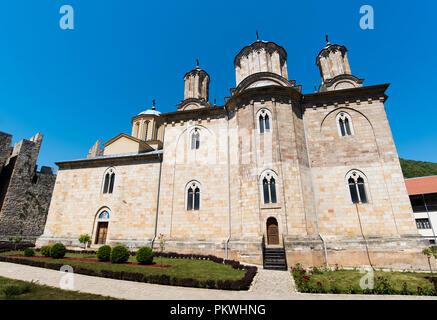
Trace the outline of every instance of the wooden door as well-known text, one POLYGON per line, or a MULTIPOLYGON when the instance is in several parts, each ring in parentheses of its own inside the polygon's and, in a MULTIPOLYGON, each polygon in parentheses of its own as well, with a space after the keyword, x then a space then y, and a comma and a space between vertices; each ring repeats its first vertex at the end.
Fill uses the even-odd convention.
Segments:
POLYGON ((96 237, 96 244, 105 244, 106 240, 107 233, 108 229, 108 222, 98 222, 97 232, 96 237))
POLYGON ((279 233, 278 224, 276 219, 271 217, 272 218, 268 218, 267 223, 267 241, 269 245, 278 245, 279 243, 279 233))

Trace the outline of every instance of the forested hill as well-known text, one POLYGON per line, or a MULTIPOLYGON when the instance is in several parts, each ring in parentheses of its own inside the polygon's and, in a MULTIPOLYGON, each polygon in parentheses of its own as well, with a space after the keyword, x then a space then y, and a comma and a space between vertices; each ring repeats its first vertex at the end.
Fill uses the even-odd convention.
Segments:
POLYGON ((426 176, 437 175, 437 163, 419 161, 402 159, 400 158, 400 162, 405 179, 406 178, 421 177, 426 176))

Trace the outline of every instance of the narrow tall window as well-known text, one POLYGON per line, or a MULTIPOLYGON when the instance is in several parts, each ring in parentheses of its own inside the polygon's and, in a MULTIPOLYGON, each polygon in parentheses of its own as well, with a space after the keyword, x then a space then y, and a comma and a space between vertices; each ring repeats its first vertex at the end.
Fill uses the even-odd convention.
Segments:
POLYGON ((277 201, 276 196, 276 192, 275 179, 272 177, 270 181, 270 189, 271 201, 272 203, 276 203, 277 201))
POLYGON ((200 185, 197 181, 193 181, 188 184, 187 191, 186 190, 187 196, 187 201, 186 206, 187 210, 200 210, 200 185))
POLYGON ((112 173, 110 178, 110 182, 109 189, 108 193, 113 193, 114 184, 115 180, 115 173, 112 173))
POLYGON ((266 109, 262 109, 257 113, 259 125, 259 131, 260 133, 269 132, 271 131, 271 126, 270 122, 271 116, 270 112, 266 109))
POLYGON ((348 181, 349 187, 350 192, 352 201, 354 204, 357 203, 359 203, 359 200, 357 190, 356 188, 354 179, 350 178, 348 181))
POLYGON ((261 177, 263 198, 264 200, 264 204, 275 203, 277 203, 277 198, 276 181, 273 172, 269 170, 264 174, 261 177))
POLYGON ((269 118, 268 114, 266 114, 264 119, 265 121, 265 126, 266 132, 269 132, 270 131, 270 127, 269 118))
POLYGON ((264 120, 262 116, 260 114, 259 119, 259 125, 260 133, 264 133, 264 120))
POLYGON ((354 171, 350 175, 348 181, 348 183, 351 199, 354 204, 363 203, 368 203, 368 199, 366 189, 366 184, 364 178, 359 173, 354 171))
POLYGON ((188 189, 187 196, 187 210, 192 210, 193 208, 193 190, 191 187, 188 189))
POLYGON ((199 149, 200 145, 200 134, 198 129, 194 129, 194 130, 191 137, 191 149, 199 149))
POLYGON ((115 179, 115 172, 113 168, 108 168, 104 175, 103 192, 105 194, 110 193, 108 194, 112 194, 114 189, 115 179))
POLYGON ((264 178, 263 181, 263 188, 264 202, 265 204, 270 203, 269 191, 269 187, 267 178, 264 178))
POLYGON ((200 189, 198 188, 196 188, 194 192, 194 210, 199 210, 200 206, 200 189))
POLYGON ((352 123, 352 121, 350 115, 345 112, 341 112, 337 115, 336 119, 339 132, 339 135, 343 137, 344 136, 350 136, 354 134, 352 123))
POLYGON ((104 184, 103 193, 107 193, 108 191, 110 176, 110 175, 108 172, 105 176, 104 184))

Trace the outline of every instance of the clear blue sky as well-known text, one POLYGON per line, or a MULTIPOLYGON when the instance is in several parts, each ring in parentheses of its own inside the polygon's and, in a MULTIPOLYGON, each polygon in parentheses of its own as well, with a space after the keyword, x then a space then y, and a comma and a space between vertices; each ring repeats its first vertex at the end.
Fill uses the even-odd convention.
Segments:
POLYGON ((183 98, 183 75, 194 67, 196 58, 211 77, 210 100, 222 105, 231 87, 235 87, 233 60, 240 49, 256 40, 255 30, 259 30, 261 39, 275 42, 284 47, 288 54, 288 76, 302 86, 305 93, 314 92, 313 86, 320 84, 320 75, 315 63, 315 56, 325 44, 325 33, 329 34, 330 42, 346 45, 353 75, 366 79, 365 85, 391 83, 387 93, 390 97, 385 106, 399 155, 408 159, 437 162, 436 131, 437 108, 435 104, 436 72, 435 53, 437 49, 435 19, 437 8, 436 1, 285 1, 281 2, 267 1, 186 1, 92 0, 21 0, 17 1, 7 0, 0 3, 0 130, 12 134, 15 142, 41 132, 45 136, 38 164, 53 166, 56 161, 83 158, 98 138, 104 142, 121 132, 131 132, 131 117, 151 106, 152 99, 156 99, 158 109, 162 112, 176 111, 175 105, 183 98), (360 7, 365 4, 373 5, 375 15, 375 30, 363 30, 359 27, 360 7), (59 26, 59 8, 67 3, 74 8, 74 30, 62 30, 59 26))

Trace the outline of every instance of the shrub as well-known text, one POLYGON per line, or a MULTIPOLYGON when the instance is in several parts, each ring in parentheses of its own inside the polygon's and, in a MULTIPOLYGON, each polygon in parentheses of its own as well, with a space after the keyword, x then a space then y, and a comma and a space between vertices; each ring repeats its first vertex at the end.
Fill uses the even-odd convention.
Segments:
POLYGON ((113 248, 110 255, 110 261, 113 263, 124 263, 128 261, 130 255, 128 250, 125 246, 119 245, 113 248))
POLYGON ((395 290, 390 282, 387 278, 381 277, 377 277, 375 280, 375 284, 374 293, 379 294, 383 294, 390 295, 395 293, 395 290))
POLYGON ((23 288, 19 287, 21 286, 13 285, 7 285, 3 290, 3 292, 8 299, 13 298, 18 295, 21 295, 23 292, 23 288))
POLYGON ((24 251, 24 256, 28 257, 32 257, 35 256, 35 250, 32 248, 26 248, 24 251))
POLYGON ((149 265, 153 263, 153 259, 154 255, 152 249, 149 247, 143 247, 139 249, 136 254, 136 260, 137 260, 139 264, 149 265))
POLYGON ((48 246, 42 246, 40 250, 40 252, 43 256, 48 257, 50 256, 50 253, 51 247, 47 245, 48 246))
POLYGON ((64 257, 66 252, 66 246, 61 243, 57 243, 51 247, 50 251, 50 255, 51 257, 56 259, 60 259, 64 257))
POLYGON ((101 261, 109 261, 111 256, 111 247, 108 245, 103 245, 98 249, 96 254, 98 259, 101 261))

